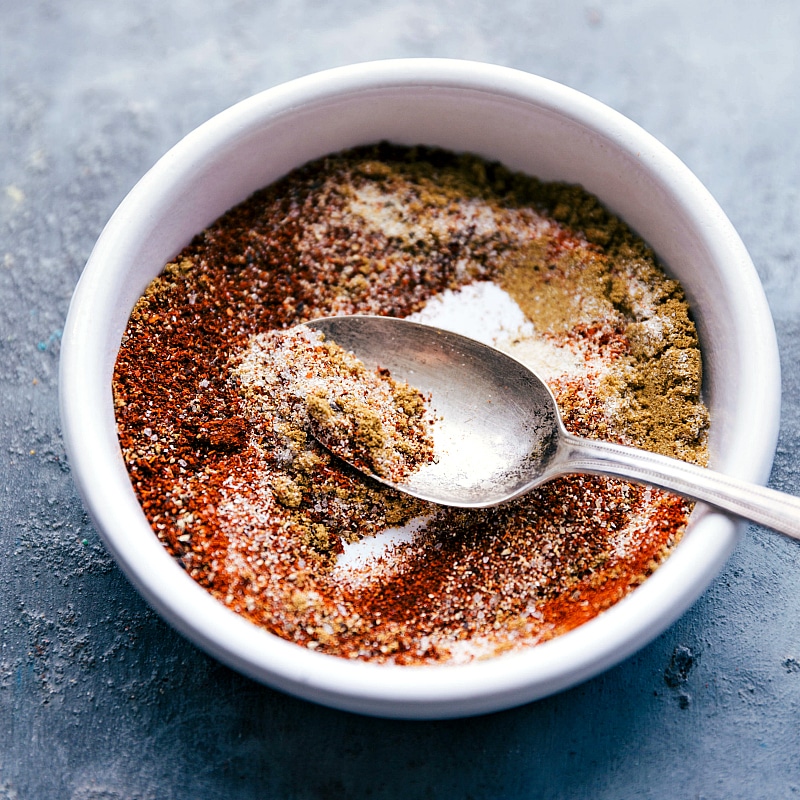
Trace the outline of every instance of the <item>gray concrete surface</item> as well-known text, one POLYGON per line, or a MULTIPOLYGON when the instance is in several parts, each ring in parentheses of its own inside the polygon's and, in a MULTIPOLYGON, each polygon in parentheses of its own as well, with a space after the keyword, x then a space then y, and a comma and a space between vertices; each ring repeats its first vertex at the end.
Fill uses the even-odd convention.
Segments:
POLYGON ((641 653, 598 678, 547 700, 506 712, 462 721, 417 723, 368 719, 315 706, 255 684, 216 663, 172 631, 143 602, 114 565, 81 509, 61 444, 57 406, 59 339, 70 296, 95 239, 119 201, 150 165, 180 137, 214 113, 251 93, 307 72, 356 60, 397 56, 452 56, 497 62, 551 77, 597 97, 639 122, 680 156, 715 194, 752 252, 774 313, 784 369, 781 435, 771 485, 800 494, 800 281, 798 239, 800 216, 800 5, 792 0, 590 0, 584 1, 376 0, 339 3, 320 0, 70 0, 0 0, 0 640, 0 799, 72 798, 79 800, 230 798, 707 798, 788 798, 800 795, 800 546, 753 526, 715 583, 689 613, 641 653))

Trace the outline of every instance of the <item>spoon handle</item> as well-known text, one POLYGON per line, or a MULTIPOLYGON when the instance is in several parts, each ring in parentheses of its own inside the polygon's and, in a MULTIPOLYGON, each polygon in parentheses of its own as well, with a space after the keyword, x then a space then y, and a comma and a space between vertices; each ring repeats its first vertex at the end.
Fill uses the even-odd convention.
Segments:
POLYGON ((666 489, 691 499, 704 501, 717 508, 770 528, 796 539, 800 539, 800 498, 678 460, 645 451, 600 441, 583 439, 567 433, 563 438, 564 448, 561 464, 564 472, 573 471, 616 476, 666 489))

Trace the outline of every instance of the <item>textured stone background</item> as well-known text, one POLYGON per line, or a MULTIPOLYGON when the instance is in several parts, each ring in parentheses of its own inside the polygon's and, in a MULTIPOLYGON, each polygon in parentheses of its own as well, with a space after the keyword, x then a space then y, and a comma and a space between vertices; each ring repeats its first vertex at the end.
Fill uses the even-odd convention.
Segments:
POLYGON ((452 722, 416 723, 367 719, 315 706, 259 686, 216 663, 177 635, 148 608, 115 567, 83 512, 66 464, 57 415, 57 369, 60 335, 72 290, 102 226, 132 185, 174 142, 209 116, 251 93, 308 72, 353 61, 394 56, 449 56, 491 61, 542 74, 589 93, 633 118, 676 152, 710 188, 744 238, 762 277, 775 318, 784 370, 784 407, 772 486, 800 494, 800 274, 797 269, 800 210, 800 5, 793 0, 747 3, 728 0, 494 0, 206 0, 69 0, 0 0, 0 687, 0 798, 150 799, 337 798, 788 798, 800 793, 800 546, 753 526, 718 579, 689 613, 638 655, 593 681, 541 702, 494 715, 452 722))

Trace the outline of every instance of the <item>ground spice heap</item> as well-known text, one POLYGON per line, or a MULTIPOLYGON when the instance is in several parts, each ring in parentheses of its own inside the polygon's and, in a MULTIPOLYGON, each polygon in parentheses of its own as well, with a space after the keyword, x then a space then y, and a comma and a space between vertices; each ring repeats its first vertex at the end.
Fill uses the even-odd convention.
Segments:
POLYGON ((310 434, 310 425, 331 421, 328 411, 345 411, 337 423, 387 470, 385 438, 404 431, 411 451, 427 458, 416 398, 395 389, 376 420, 375 408, 337 399, 315 382, 298 354, 323 342, 287 342, 287 330, 314 317, 342 313, 387 314, 433 322, 497 345, 536 369, 550 384, 569 429, 581 435, 614 440, 704 464, 707 415, 700 398, 701 354, 682 288, 663 274, 646 244, 581 188, 542 182, 468 155, 382 144, 331 156, 304 166, 234 208, 195 238, 148 288, 134 309, 120 347, 113 380, 120 443, 133 485, 155 533, 192 577, 232 609, 274 633, 307 648, 343 657, 408 664, 468 661, 535 644, 589 620, 634 589, 665 559, 682 535, 692 504, 667 493, 607 478, 579 476, 560 479, 502 507, 480 511, 445 509, 396 494, 336 460, 310 434), (298 393, 264 379, 265 372, 300 375, 307 385, 298 393), (390 405, 402 409, 403 417, 383 417, 390 405))
MULTIPOLYGON (((434 450, 424 396, 406 383, 394 380, 386 369, 368 370, 358 358, 318 332, 302 325, 286 330, 272 331, 254 336, 231 372, 245 401, 244 410, 254 426, 279 431, 293 462, 314 457, 307 445, 309 432, 339 457, 359 468, 393 482, 402 482, 422 465, 433 460, 434 450)), ((272 488, 286 498, 286 480, 280 474, 272 488)))

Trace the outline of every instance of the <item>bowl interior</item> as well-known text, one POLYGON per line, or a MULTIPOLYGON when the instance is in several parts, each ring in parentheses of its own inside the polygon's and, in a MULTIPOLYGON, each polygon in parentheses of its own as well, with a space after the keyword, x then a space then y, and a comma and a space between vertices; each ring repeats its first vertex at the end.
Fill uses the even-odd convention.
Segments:
POLYGON ((710 446, 713 467, 757 482, 767 478, 776 442, 779 398, 777 349, 769 311, 752 263, 733 228, 712 198, 677 158, 630 121, 590 98, 551 82, 511 70, 466 62, 416 60, 359 65, 310 76, 254 96, 209 121, 180 142, 140 181, 113 216, 95 247, 73 298, 62 344, 61 401, 66 443, 78 488, 109 549, 146 598, 181 631, 225 662, 262 681, 310 699, 360 712, 411 717, 453 716, 497 709, 546 695, 601 671, 652 639, 685 610, 707 586, 735 545, 738 527, 726 517, 698 509, 687 536, 667 563, 631 596, 583 627, 527 652, 460 667, 398 668, 350 662, 309 652, 259 630, 216 602, 176 565, 152 533, 133 494, 117 442, 111 391, 113 364, 130 311, 146 285, 196 233, 249 194, 313 158, 348 147, 386 139, 401 144, 426 144, 475 153, 539 177, 580 183, 624 219, 653 246, 669 273, 682 282, 696 317, 705 361, 704 390, 712 417, 710 446))

